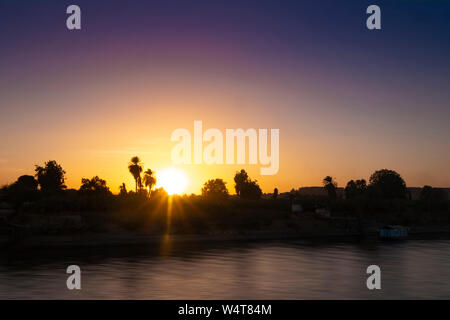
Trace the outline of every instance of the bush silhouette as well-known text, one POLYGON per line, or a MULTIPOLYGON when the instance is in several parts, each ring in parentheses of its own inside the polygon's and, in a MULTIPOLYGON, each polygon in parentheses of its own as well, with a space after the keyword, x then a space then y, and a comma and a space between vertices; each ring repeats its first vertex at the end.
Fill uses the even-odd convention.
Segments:
POLYGON ((345 188, 345 194, 347 199, 349 199, 364 195, 367 191, 367 187, 366 180, 362 179, 354 181, 355 180, 350 180, 347 184, 345 188))
POLYGON ((278 192, 279 194, 278 188, 274 188, 274 190, 272 198, 275 200, 278 198, 278 192))
POLYGON ((82 178, 82 184, 79 190, 79 192, 83 194, 94 195, 106 195, 111 194, 109 187, 106 186, 106 181, 102 179, 101 179, 97 176, 96 176, 91 179, 82 178))
POLYGON ((121 187, 120 185, 119 188, 119 195, 126 195, 128 194, 127 189, 125 183, 122 183, 121 187))
POLYGON ((211 179, 206 182, 205 182, 203 187, 201 191, 202 191, 202 196, 207 198, 220 199, 226 198, 229 195, 228 190, 226 186, 226 182, 225 182, 221 179, 211 179))
POLYGON ((23 175, 19 177, 16 183, 16 184, 20 186, 21 188, 30 190, 31 191, 37 191, 38 186, 38 182, 33 176, 29 175, 23 175))
POLYGON ((3 187, 1 191, 4 196, 5 200, 11 203, 16 207, 18 207, 25 202, 32 201, 36 200, 38 196, 38 192, 37 187, 38 187, 38 183, 34 177, 29 175, 24 175, 19 177, 17 181, 12 184, 8 186, 3 187))

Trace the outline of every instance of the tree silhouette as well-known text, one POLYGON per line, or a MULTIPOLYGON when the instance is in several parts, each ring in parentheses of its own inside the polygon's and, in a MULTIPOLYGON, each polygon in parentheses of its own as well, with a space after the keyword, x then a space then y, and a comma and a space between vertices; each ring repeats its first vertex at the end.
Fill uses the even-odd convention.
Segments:
POLYGON ((367 187, 366 180, 362 179, 354 181, 355 180, 350 180, 347 184, 345 188, 345 194, 347 199, 348 199, 363 195, 367 190, 367 187))
POLYGON ((329 198, 334 199, 336 198, 337 194, 336 192, 337 188, 337 184, 334 179, 334 178, 330 176, 326 176, 323 180, 322 183, 328 194, 329 198))
POLYGON ((138 156, 133 156, 135 157, 132 157, 128 166, 129 171, 133 176, 135 180, 135 190, 137 194, 138 188, 141 188, 142 185, 141 180, 141 174, 143 169, 141 161, 138 156))
POLYGON ((382 169, 374 172, 371 176, 369 180, 369 190, 372 196, 384 198, 406 198, 407 190, 405 182, 401 176, 396 171, 386 169, 382 169))
POLYGON ((79 190, 81 194, 82 193, 87 194, 106 195, 111 193, 109 189, 106 185, 106 181, 102 179, 101 179, 97 176, 96 176, 91 179, 83 178, 82 179, 82 184, 79 190))
POLYGON ((202 196, 210 198, 225 198, 229 195, 228 190, 226 187, 226 182, 225 182, 221 179, 211 179, 206 182, 205 182, 203 187, 201 191, 202 191, 202 196))
POLYGON ((64 185, 65 179, 65 172, 59 164, 55 160, 51 160, 45 163, 44 167, 36 165, 35 170, 36 174, 35 175, 42 191, 49 192, 54 192, 66 189, 66 186, 64 185))
POLYGON ((144 173, 143 180, 144 185, 149 188, 148 189, 148 190, 150 194, 151 190, 156 183, 156 176, 155 178, 154 173, 151 169, 147 169, 144 173))
POLYGON ((235 183, 235 189, 238 196, 244 199, 258 199, 261 197, 262 193, 261 189, 258 184, 256 180, 251 180, 248 175, 243 168, 240 172, 236 172, 234 179, 235 183))
POLYGON ((248 175, 244 169, 243 168, 240 172, 236 172, 234 179, 235 183, 235 190, 237 195, 239 196, 241 195, 241 191, 245 184, 248 183, 249 179, 248 175))

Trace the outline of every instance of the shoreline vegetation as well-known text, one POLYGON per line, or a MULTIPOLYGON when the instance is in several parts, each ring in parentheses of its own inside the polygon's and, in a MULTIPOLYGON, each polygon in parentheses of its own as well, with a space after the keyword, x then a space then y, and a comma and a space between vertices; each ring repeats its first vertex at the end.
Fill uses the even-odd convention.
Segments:
POLYGON ((252 180, 244 170, 236 172, 234 179, 236 195, 230 195, 225 182, 221 179, 212 179, 205 182, 201 195, 170 195, 162 188, 155 189, 156 177, 151 169, 145 170, 138 157, 133 157, 127 167, 135 180, 134 191, 127 191, 126 185, 122 184, 119 194, 111 194, 106 181, 96 176, 90 179, 82 178, 79 190, 69 189, 64 185, 65 172, 56 161, 48 161, 42 166, 36 166, 35 176, 27 175, 19 177, 17 181, 0 189, 0 246, 14 249, 44 247, 99 246, 134 245, 143 244, 166 245, 170 243, 302 239, 317 241, 338 241, 344 239, 377 239, 377 230, 388 225, 401 225, 409 228, 410 238, 450 237, 450 206, 447 189, 427 187, 420 188, 407 188, 405 182, 397 172, 385 169, 374 172, 367 183, 364 179, 350 180, 344 188, 339 188, 334 178, 328 175, 322 180, 323 187, 293 189, 289 192, 280 193, 276 187, 271 194, 263 194, 256 180, 252 180))

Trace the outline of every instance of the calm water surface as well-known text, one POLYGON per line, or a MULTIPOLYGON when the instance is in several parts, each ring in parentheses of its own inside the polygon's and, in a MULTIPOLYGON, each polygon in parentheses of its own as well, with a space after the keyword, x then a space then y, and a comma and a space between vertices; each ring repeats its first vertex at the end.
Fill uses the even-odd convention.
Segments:
POLYGON ((41 299, 263 299, 357 299, 429 298, 450 299, 450 241, 425 240, 393 243, 360 244, 346 243, 313 245, 296 241, 281 242, 229 243, 211 246, 203 246, 147 248, 107 248, 71 249, 54 251, 10 253, 0 253, 0 299, 22 298, 41 299), (71 264, 80 265, 82 272, 82 291, 69 291, 66 287, 67 275, 64 270, 71 264), (372 264, 380 265, 382 272, 382 290, 369 291, 366 287, 366 267, 372 264))

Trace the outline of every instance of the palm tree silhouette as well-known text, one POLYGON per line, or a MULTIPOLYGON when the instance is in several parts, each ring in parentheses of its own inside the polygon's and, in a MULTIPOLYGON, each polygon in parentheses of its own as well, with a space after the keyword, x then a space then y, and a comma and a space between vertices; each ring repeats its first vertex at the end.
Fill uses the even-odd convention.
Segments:
POLYGON ((142 185, 141 182, 141 175, 142 169, 143 171, 141 160, 138 158, 140 157, 134 156, 136 157, 132 157, 130 163, 129 162, 128 168, 130 172, 133 176, 135 180, 135 188, 136 194, 138 190, 138 186, 140 189, 142 185))
POLYGON ((148 169, 144 172, 143 181, 144 185, 149 188, 149 192, 150 194, 151 190, 156 183, 156 179, 153 174, 155 173, 150 169, 148 169))

